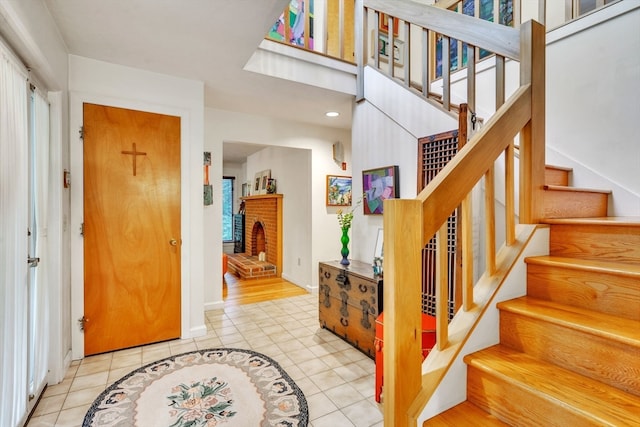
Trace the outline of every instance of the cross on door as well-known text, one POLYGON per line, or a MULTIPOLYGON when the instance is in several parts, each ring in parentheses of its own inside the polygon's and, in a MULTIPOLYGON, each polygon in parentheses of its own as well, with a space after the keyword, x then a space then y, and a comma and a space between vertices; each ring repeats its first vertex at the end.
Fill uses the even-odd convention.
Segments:
POLYGON ((147 153, 145 152, 138 152, 136 148, 136 143, 132 143, 132 151, 121 151, 122 154, 133 155, 133 176, 136 176, 136 172, 137 168, 136 169, 137 161, 137 156, 140 155, 145 155, 146 157, 147 153))

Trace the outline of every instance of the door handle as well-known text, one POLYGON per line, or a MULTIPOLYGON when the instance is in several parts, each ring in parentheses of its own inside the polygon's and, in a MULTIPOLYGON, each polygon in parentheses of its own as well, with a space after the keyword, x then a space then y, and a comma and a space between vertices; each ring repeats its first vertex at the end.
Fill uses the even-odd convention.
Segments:
POLYGON ((177 242, 178 243, 176 239, 170 239, 169 244, 172 246, 177 246, 177 242))
POLYGON ((39 263, 40 259, 39 257, 28 257, 27 262, 29 267, 37 267, 39 263))

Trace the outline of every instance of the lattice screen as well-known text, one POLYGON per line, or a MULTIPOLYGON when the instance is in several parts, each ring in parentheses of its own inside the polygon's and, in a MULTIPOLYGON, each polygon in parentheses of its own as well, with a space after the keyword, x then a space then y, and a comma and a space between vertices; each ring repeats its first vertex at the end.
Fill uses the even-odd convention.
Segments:
MULTIPOLYGON (((419 139, 419 156, 420 162, 419 167, 420 175, 417 189, 421 191, 459 151, 459 130, 452 131, 426 137, 419 139)), ((459 253, 457 245, 458 237, 458 210, 457 208, 447 220, 448 236, 447 250, 448 278, 448 316, 450 321, 459 305, 457 291, 460 287, 455 284, 460 281, 460 269, 456 267, 459 263, 459 253)), ((435 298, 436 292, 435 280, 436 270, 436 244, 434 236, 423 250, 422 307, 423 313, 435 316, 436 308, 436 302, 435 298)))

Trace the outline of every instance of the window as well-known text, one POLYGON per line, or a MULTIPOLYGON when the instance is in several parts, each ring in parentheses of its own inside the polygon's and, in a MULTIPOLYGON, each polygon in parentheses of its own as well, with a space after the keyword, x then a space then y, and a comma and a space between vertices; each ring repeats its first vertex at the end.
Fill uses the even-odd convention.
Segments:
POLYGON ((223 230, 222 237, 224 242, 228 242, 233 241, 233 224, 234 192, 234 183, 235 177, 223 177, 222 189, 223 201, 223 230))
MULTIPOLYGON (((514 26, 513 5, 513 0, 498 0, 497 4, 494 0, 462 0, 453 10, 463 14, 507 26, 514 26)), ((467 66, 467 44, 451 38, 449 47, 450 53, 450 71, 457 71, 467 66)), ((435 78, 442 78, 442 35, 438 34, 436 37, 436 57, 435 78)), ((484 59, 493 53, 480 48, 477 53, 477 58, 484 59)))
POLYGON ((572 14, 571 18, 576 18, 583 15, 593 11, 606 5, 615 2, 612 0, 572 0, 570 6, 572 9, 572 14))

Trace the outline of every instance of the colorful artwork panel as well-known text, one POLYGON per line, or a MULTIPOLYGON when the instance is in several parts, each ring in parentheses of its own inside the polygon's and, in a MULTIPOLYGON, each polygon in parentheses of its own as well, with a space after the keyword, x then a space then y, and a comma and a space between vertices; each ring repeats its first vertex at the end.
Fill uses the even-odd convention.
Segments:
POLYGON ((383 203, 386 199, 399 197, 399 170, 398 166, 389 166, 381 168, 368 170, 363 171, 364 215, 373 214, 383 214, 383 203))

